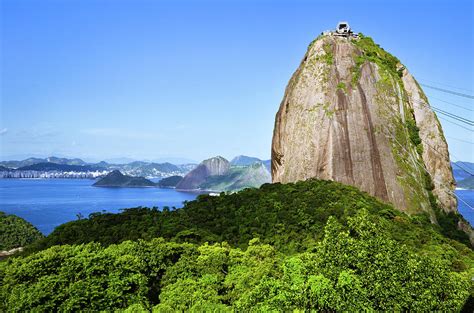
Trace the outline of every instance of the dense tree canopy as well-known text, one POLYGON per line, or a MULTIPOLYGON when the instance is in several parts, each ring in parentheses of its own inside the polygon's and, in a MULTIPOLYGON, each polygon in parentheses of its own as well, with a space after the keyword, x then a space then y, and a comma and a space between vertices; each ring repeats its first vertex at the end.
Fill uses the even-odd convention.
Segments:
POLYGON ((246 249, 233 248, 227 243, 201 245, 169 242, 162 239, 128 241, 106 247, 96 243, 72 246, 56 246, 23 258, 14 258, 3 264, 0 303, 12 311, 28 311, 32 309, 43 311, 111 310, 130 307, 130 312, 153 309, 157 311, 196 310, 240 311, 345 310, 373 310, 456 311, 461 309, 472 289, 471 272, 454 272, 442 258, 416 254, 390 237, 390 233, 376 224, 376 218, 364 209, 349 218, 346 227, 331 216, 323 231, 323 239, 308 251, 290 255, 280 253, 273 246, 263 243, 258 239, 252 239, 246 249))
POLYGON ((9 250, 13 248, 22 247, 35 241, 43 237, 43 236, 33 225, 21 218, 14 215, 8 215, 4 212, 0 212, 0 251, 9 250))
POLYGON ((409 216, 355 188, 330 181, 309 180, 290 184, 267 184, 258 189, 247 189, 237 193, 215 197, 206 195, 199 196, 197 200, 186 203, 184 208, 175 210, 164 210, 141 208, 129 209, 120 214, 97 213, 91 214, 89 218, 63 224, 58 227, 46 238, 37 243, 31 250, 39 250, 58 244, 77 244, 91 242, 98 242, 108 245, 126 240, 149 239, 160 237, 181 241, 200 243, 224 241, 244 249, 251 238, 257 237, 281 250, 288 252, 296 252, 303 251, 320 239, 323 234, 322 230, 329 216, 333 216, 345 224, 348 217, 365 208, 370 212, 381 217, 380 221, 393 235, 397 239, 417 249, 434 244, 445 243, 461 246, 456 241, 450 241, 440 234, 440 228, 430 223, 428 215, 409 216))
POLYGON ((213 197, 204 195, 177 210, 137 208, 126 210, 119 214, 92 214, 89 218, 63 224, 47 237, 31 245, 24 254, 0 263, 0 311, 51 310, 68 311, 121 309, 131 312, 150 310, 165 312, 181 310, 214 311, 292 311, 296 310, 351 311, 365 310, 402 311, 458 311, 463 307, 468 310, 473 298, 474 254, 470 247, 444 236, 440 227, 432 224, 426 215, 408 216, 352 187, 326 181, 309 180, 292 184, 269 184, 257 189, 248 189, 238 193, 213 197))

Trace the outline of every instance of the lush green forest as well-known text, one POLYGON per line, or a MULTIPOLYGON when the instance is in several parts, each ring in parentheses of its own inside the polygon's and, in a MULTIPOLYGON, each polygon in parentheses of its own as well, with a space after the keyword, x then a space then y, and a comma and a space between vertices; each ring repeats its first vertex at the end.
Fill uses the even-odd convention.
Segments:
POLYGON ((415 249, 428 249, 429 245, 447 242, 457 245, 456 241, 450 241, 439 233, 449 230, 468 243, 468 238, 464 233, 456 230, 456 226, 446 223, 445 230, 431 223, 427 215, 409 216, 355 188, 330 181, 309 180, 290 184, 266 184, 258 189, 249 189, 236 193, 216 197, 205 195, 199 196, 197 200, 186 203, 183 209, 173 210, 165 208, 161 211, 157 209, 139 208, 129 209, 120 214, 98 213, 91 214, 89 218, 63 224, 58 227, 47 237, 29 248, 34 251, 60 244, 80 244, 94 241, 108 245, 126 240, 149 239, 160 237, 181 241, 200 243, 208 242, 212 243, 225 241, 234 246, 244 248, 252 238, 258 237, 266 243, 272 244, 279 250, 290 253, 305 251, 323 237, 323 229, 329 216, 333 216, 346 225, 348 217, 365 208, 371 213, 380 216, 380 223, 388 230, 395 239, 408 245, 415 249))
POLYGON ((178 210, 137 208, 126 210, 120 214, 93 214, 88 218, 61 225, 49 236, 34 243, 21 255, 0 263, 0 310, 23 311, 34 309, 41 311, 63 311, 127 309, 132 312, 152 309, 165 312, 177 310, 218 311, 322 310, 327 311, 387 310, 448 311, 471 310, 473 297, 474 255, 471 247, 443 235, 444 229, 430 223, 427 215, 408 216, 352 187, 333 182, 311 180, 290 184, 267 184, 258 189, 248 189, 238 193, 214 197, 203 195, 178 210))
POLYGON ((28 222, 21 218, 14 215, 8 215, 4 212, 0 212, 0 251, 8 250, 19 247, 23 247, 43 237, 43 235, 32 225, 28 222))

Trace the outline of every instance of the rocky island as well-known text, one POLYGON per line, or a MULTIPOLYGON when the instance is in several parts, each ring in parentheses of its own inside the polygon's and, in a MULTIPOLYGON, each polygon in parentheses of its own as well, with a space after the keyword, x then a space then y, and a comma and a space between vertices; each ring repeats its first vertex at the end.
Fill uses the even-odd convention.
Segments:
POLYGON ((217 156, 203 161, 193 170, 186 175, 176 186, 177 189, 186 190, 198 190, 218 192, 225 191, 235 191, 247 188, 259 188, 262 184, 271 182, 271 175, 264 162, 256 158, 252 158, 244 156, 239 156, 230 162, 221 156, 217 156))
POLYGON ((155 183, 145 178, 141 177, 135 177, 124 175, 118 170, 114 170, 93 184, 94 187, 156 187, 155 183))

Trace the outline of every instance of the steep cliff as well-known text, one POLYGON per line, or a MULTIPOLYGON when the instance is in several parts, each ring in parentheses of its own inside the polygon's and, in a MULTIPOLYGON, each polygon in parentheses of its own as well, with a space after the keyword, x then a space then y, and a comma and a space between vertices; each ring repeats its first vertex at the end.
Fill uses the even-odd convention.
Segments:
POLYGON ((271 183, 271 175, 269 171, 262 162, 257 162, 247 166, 232 166, 225 175, 213 176, 209 177, 204 183, 200 185, 201 189, 220 192, 221 191, 234 191, 249 188, 257 188, 266 183, 271 183))
POLYGON ((427 212, 434 223, 437 219, 437 206, 447 213, 456 211, 456 199, 453 195, 454 184, 447 145, 439 122, 420 86, 398 59, 383 50, 368 37, 348 38, 323 35, 311 43, 299 67, 293 75, 287 87, 275 120, 272 148, 272 182, 290 182, 312 178, 328 179, 355 186, 383 200, 391 203, 400 210, 412 214, 427 212))
POLYGON ((218 175, 222 175, 228 172, 230 164, 224 157, 218 156, 203 161, 194 169, 190 172, 176 185, 176 189, 191 190, 199 188, 201 184, 205 182, 208 177, 218 175))

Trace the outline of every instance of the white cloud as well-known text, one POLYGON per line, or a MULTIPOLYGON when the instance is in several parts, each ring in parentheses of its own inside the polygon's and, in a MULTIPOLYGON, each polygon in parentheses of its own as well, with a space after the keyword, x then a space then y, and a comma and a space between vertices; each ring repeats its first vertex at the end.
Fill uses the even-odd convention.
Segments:
POLYGON ((5 135, 8 131, 8 129, 6 128, 2 128, 4 129, 0 129, 0 136, 5 135))

